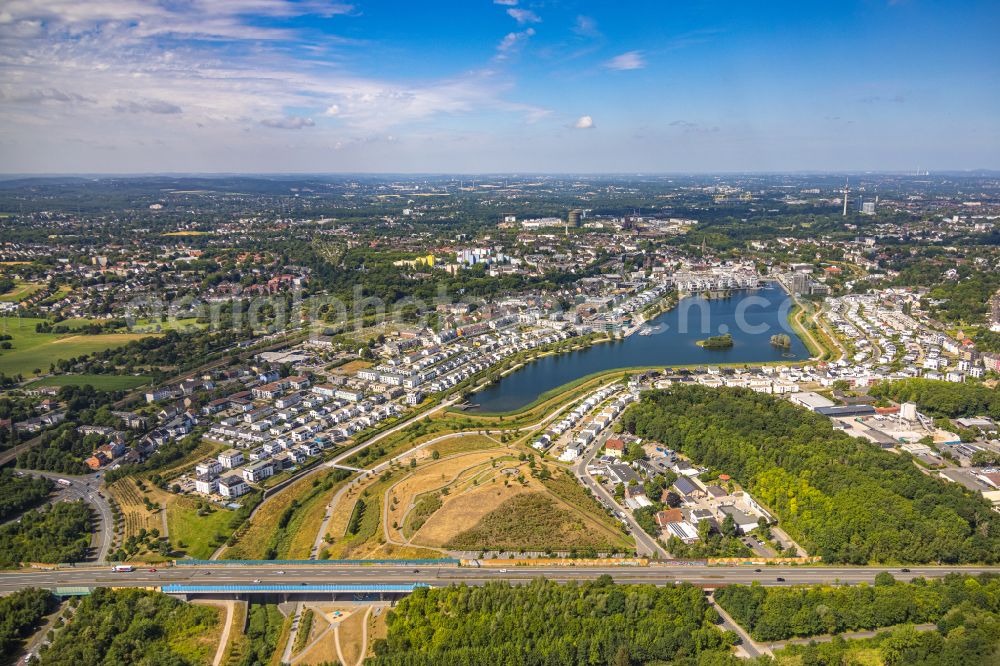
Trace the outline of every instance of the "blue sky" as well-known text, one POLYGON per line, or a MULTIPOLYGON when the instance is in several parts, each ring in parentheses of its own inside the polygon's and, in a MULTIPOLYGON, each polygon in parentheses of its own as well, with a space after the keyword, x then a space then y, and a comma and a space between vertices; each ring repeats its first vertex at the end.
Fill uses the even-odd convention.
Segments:
POLYGON ((747 2, 571 2, 567 0, 465 0, 457 2, 270 0, 7 0, 0 7, 0 152, 5 172, 552 172, 649 172, 1000 168, 1000 4, 993 2, 869 1, 833 3, 747 2))

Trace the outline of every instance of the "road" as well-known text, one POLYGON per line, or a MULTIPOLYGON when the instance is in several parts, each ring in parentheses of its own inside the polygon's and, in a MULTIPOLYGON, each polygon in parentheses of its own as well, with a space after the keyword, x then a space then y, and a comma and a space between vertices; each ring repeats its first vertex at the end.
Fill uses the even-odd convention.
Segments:
POLYGON ((610 428, 598 437, 581 456, 573 468, 574 473, 580 483, 587 487, 596 495, 603 500, 606 505, 613 508, 619 514, 623 516, 636 543, 637 554, 641 556, 650 555, 656 557, 668 557, 666 551, 638 525, 632 516, 631 512, 620 506, 611 494, 607 492, 604 488, 587 473, 587 467, 603 447, 604 443, 611 435, 610 428))
POLYGON ((1000 567, 913 566, 906 574, 897 567, 881 567, 765 566, 758 569, 748 566, 711 566, 700 564, 675 565, 657 564, 646 567, 580 566, 570 567, 522 566, 505 569, 462 567, 454 565, 429 566, 397 565, 338 565, 334 564, 296 565, 279 561, 269 565, 195 565, 160 568, 155 573, 143 568, 129 573, 114 573, 110 567, 82 565, 55 570, 27 570, 0 572, 0 593, 8 593, 29 586, 51 587, 68 586, 156 586, 173 583, 200 585, 254 584, 257 579, 263 584, 397 584, 424 583, 434 586, 445 586, 455 583, 477 585, 494 580, 525 582, 541 577, 557 581, 589 580, 609 574, 616 582, 658 584, 685 582, 708 588, 732 584, 749 584, 756 581, 764 585, 825 584, 873 582, 877 573, 890 572, 902 581, 915 577, 940 577, 952 572, 975 574, 986 572, 1000 573, 1000 567))
POLYGON ((110 506, 107 500, 99 494, 99 488, 100 480, 96 474, 81 476, 68 475, 51 472, 32 470, 16 470, 29 475, 48 478, 54 481, 65 479, 71 481, 72 485, 67 487, 57 484, 55 487, 59 494, 52 501, 68 500, 72 501, 81 500, 86 501, 95 510, 95 521, 92 545, 94 552, 94 560, 101 562, 106 561, 114 542, 114 521, 110 506))

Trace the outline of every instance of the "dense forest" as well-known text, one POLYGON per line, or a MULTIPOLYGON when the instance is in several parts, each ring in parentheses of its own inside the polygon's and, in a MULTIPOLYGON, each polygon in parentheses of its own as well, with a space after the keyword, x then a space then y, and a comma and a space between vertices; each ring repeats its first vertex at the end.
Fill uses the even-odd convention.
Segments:
MULTIPOLYGON (((996 580, 952 575, 940 588, 942 598, 935 630, 919 631, 910 623, 877 634, 874 638, 850 640, 836 638, 831 641, 792 646, 778 653, 779 663, 846 665, 851 664, 881 664, 885 666, 996 666, 1000 653, 1000 607, 996 580)), ((919 601, 928 591, 914 592, 913 601, 919 601)), ((917 578, 914 588, 929 584, 917 578)), ((908 593, 903 593, 889 601, 898 601, 908 593)), ((879 608, 871 608, 871 613, 880 614, 879 608)), ((933 603, 933 591, 928 600, 933 603)))
POLYGON ((24 562, 60 563, 81 561, 88 555, 91 539, 91 509, 84 501, 60 502, 24 513, 18 521, 0 527, 0 567, 8 567, 24 562))
POLYGON ((744 389, 711 389, 699 386, 680 386, 648 393, 622 416, 625 429, 641 437, 659 441, 713 470, 729 474, 776 514, 785 530, 811 553, 831 563, 908 562, 995 562, 1000 560, 1000 518, 985 500, 956 484, 949 484, 920 472, 908 454, 891 454, 833 428, 828 419, 778 398, 744 389))
POLYGON ((874 585, 833 586, 823 585, 784 587, 765 587, 755 584, 749 586, 735 585, 722 588, 714 594, 718 603, 758 641, 774 641, 795 637, 874 629, 909 623, 916 624, 937 622, 956 606, 971 603, 991 612, 1000 612, 1000 577, 993 574, 983 574, 978 577, 952 574, 941 580, 916 578, 910 583, 897 582, 888 572, 878 574, 874 585))
POLYGON ((966 416, 987 415, 995 419, 1000 418, 1000 391, 978 384, 958 383, 915 378, 888 382, 881 382, 872 387, 869 392, 873 397, 888 398, 897 402, 915 402, 921 411, 933 416, 943 416, 953 418, 966 416))
POLYGON ((526 666, 546 664, 570 665, 667 663, 674 664, 706 663, 707 656, 713 656, 712 664, 738 663, 728 655, 732 637, 715 628, 717 617, 700 589, 689 585, 658 587, 647 585, 615 585, 608 576, 588 583, 563 585, 539 579, 520 587, 497 581, 481 587, 456 586, 434 589, 418 589, 387 615, 388 635, 374 644, 375 657, 368 662, 374 666, 460 664, 468 666, 526 666))
POLYGON ((5 521, 20 512, 35 505, 47 496, 53 487, 53 483, 48 479, 40 477, 24 476, 20 477, 15 475, 11 470, 5 469, 0 474, 0 521, 5 521))
POLYGON ((6 663, 13 658, 22 641, 35 630, 44 616, 54 608, 54 599, 50 591, 36 588, 25 588, 0 598, 0 663, 6 663))
POLYGON ((205 641, 205 635, 219 623, 218 610, 189 604, 160 593, 140 590, 97 588, 91 595, 83 598, 72 615, 72 620, 59 630, 50 646, 39 652, 41 666, 117 666, 128 664, 147 666, 184 666, 207 663, 216 648, 215 641, 205 641))

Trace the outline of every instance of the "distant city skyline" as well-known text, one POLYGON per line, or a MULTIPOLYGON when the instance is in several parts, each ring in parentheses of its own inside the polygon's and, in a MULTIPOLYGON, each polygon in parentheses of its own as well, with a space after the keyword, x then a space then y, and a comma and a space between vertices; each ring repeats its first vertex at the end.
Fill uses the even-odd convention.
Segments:
POLYGON ((819 6, 808 3, 621 3, 507 0, 425 3, 307 0, 76 0, 9 0, 0 7, 0 167, 2 173, 647 173, 849 171, 897 172, 1000 169, 1000 6, 991 2, 939 2, 863 0, 819 6))

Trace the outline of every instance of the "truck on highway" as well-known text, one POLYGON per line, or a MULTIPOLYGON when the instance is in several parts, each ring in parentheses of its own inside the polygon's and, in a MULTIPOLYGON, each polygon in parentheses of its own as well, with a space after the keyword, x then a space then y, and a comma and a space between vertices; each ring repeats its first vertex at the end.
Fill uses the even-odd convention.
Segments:
POLYGON ((73 483, 67 479, 61 478, 57 480, 58 485, 59 484, 65 487, 70 487, 73 483))
POLYGON ((133 572, 135 569, 135 567, 131 565, 115 565, 112 570, 115 572, 133 572))

